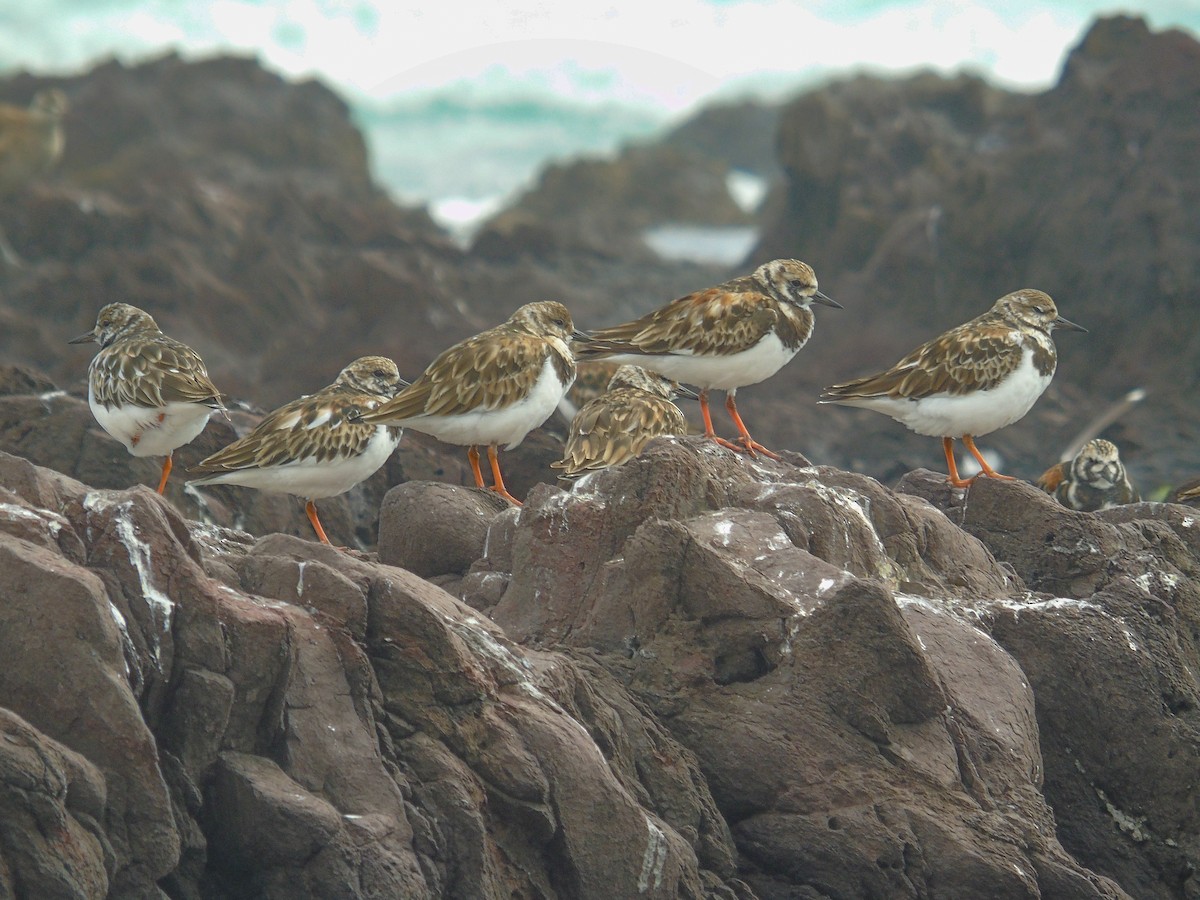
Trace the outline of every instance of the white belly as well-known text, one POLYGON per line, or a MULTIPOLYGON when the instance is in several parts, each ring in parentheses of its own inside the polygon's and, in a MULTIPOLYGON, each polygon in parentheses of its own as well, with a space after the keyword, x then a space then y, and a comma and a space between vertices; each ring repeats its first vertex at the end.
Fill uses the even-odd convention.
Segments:
POLYGON ((440 416, 419 416, 403 420, 403 424, 448 443, 460 445, 475 445, 498 444, 510 449, 519 445, 530 431, 544 423, 555 410, 571 383, 563 384, 552 361, 548 358, 533 388, 525 398, 503 409, 481 410, 458 414, 440 416))
POLYGON ((387 426, 378 426, 365 451, 357 456, 319 462, 313 457, 276 466, 245 469, 197 479, 195 483, 240 485, 268 492, 292 494, 313 500, 339 495, 370 477, 383 465, 399 443, 399 437, 390 437, 387 426))
POLYGON ((883 398, 837 401, 845 405, 859 406, 887 414, 918 434, 936 437, 955 437, 984 435, 1013 423, 1024 416, 1050 384, 1053 375, 1041 375, 1033 364, 1032 351, 1026 350, 1020 366, 1009 377, 990 390, 955 396, 943 393, 918 400, 883 398))
POLYGON ((153 408, 130 406, 108 408, 97 402, 89 388, 89 405, 97 421, 107 433, 122 443, 132 455, 138 457, 170 455, 173 450, 190 442, 202 432, 212 412, 209 407, 193 403, 171 402, 162 407, 153 408))
POLYGON ((676 381, 706 389, 733 391, 740 387, 758 383, 771 377, 792 359, 800 348, 788 349, 773 332, 763 337, 757 344, 740 352, 724 356, 697 356, 681 353, 662 355, 617 354, 606 359, 616 363, 637 365, 657 372, 676 381))

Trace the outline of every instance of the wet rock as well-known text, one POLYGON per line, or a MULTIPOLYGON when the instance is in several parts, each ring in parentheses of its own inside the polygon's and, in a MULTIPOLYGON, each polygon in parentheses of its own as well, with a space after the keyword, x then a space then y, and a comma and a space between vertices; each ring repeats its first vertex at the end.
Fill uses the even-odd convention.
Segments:
POLYGON ((393 488, 385 497, 380 513, 380 533, 379 554, 381 562, 407 569, 424 578, 450 574, 464 574, 476 560, 484 556, 489 526, 496 514, 510 507, 508 501, 489 491, 429 482, 409 482, 393 488))

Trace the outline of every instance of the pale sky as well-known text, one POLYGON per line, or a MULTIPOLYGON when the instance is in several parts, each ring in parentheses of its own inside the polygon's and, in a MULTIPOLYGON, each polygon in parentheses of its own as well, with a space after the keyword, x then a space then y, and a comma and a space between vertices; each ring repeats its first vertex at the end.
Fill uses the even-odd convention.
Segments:
MULTIPOLYGON (((174 46, 191 56, 225 50, 255 53, 270 67, 289 76, 319 75, 341 91, 381 101, 407 92, 472 81, 485 91, 490 74, 576 99, 609 99, 681 110, 719 88, 758 87, 866 67, 888 73, 926 65, 947 72, 966 66, 1007 87, 1038 89, 1053 82, 1065 53, 1096 13, 1119 9, 1114 5, 1063 0, 1050 4, 1017 2, 1000 5, 987 0, 860 0, 856 2, 767 0, 656 0, 652 3, 477 2, 395 3, 384 0, 215 0, 185 4, 176 0, 23 0, 0 11, 0 67, 55 71, 83 68, 101 56, 115 54, 131 62, 174 46)), ((1148 0, 1135 6, 1156 28, 1179 24, 1200 30, 1200 1, 1148 0)))

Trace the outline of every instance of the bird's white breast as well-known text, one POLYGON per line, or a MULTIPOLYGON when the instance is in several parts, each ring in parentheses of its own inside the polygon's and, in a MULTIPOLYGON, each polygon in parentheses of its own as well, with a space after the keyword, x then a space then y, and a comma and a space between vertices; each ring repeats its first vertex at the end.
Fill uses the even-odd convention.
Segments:
POLYGON ((771 377, 792 359, 800 348, 788 349, 772 330, 750 348, 736 353, 719 356, 701 356, 682 351, 666 355, 618 354, 607 358, 614 363, 637 365, 657 372, 676 381, 706 389, 735 390, 740 387, 758 383, 771 377))
POLYGON ((404 424, 448 443, 463 445, 501 444, 510 449, 519 445, 530 431, 544 423, 554 411, 573 381, 562 382, 552 359, 548 356, 536 381, 524 397, 506 407, 491 410, 479 409, 467 412, 444 415, 423 415, 404 420, 404 424))
POLYGON ((1051 383, 1053 373, 1043 376, 1034 365, 1032 349, 1026 348, 1018 367, 993 388, 960 395, 942 393, 915 400, 880 397, 843 400, 838 403, 871 409, 889 415, 918 434, 937 437, 981 436, 1004 427, 1022 418, 1051 383))
POLYGON ((203 430, 212 412, 209 407, 194 403, 170 402, 161 407, 152 408, 130 405, 107 407, 96 400, 93 391, 89 387, 89 405, 96 420, 107 433, 125 445, 128 451, 136 457, 165 456, 196 438, 203 430))
POLYGON ((335 496, 345 492, 371 476, 383 465, 399 443, 399 434, 393 437, 386 426, 378 426, 362 454, 319 461, 313 456, 268 467, 253 467, 206 477, 200 480, 206 484, 229 484, 249 487, 268 492, 292 494, 313 500, 335 496))

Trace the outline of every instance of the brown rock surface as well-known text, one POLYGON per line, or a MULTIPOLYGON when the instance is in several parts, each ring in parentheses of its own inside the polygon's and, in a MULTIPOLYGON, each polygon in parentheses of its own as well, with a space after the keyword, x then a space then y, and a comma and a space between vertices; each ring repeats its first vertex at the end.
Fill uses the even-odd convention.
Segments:
POLYGON ((1194 766, 1200 548, 1189 509, 1147 503, 1097 515, 1068 512, 1032 486, 982 480, 965 493, 947 491, 940 476, 914 472, 896 494, 865 477, 793 461, 755 463, 696 438, 657 440, 639 460, 580 480, 570 492, 538 486, 523 509, 490 510, 486 495, 415 482, 397 490, 380 545, 392 548, 409 528, 436 540, 451 515, 487 520, 483 536, 422 558, 466 603, 411 572, 285 534, 259 539, 186 520, 150 489, 96 490, 15 457, 0 456, 4 668, 0 681, 6 727, 54 761, 37 807, 77 836, 67 844, 35 839, 19 753, 0 791, 13 816, 0 833, 6 867, 83 897, 165 891, 174 896, 755 897, 1178 897, 1190 892, 1198 839, 1185 784, 1194 766), (473 545, 480 556, 456 575, 473 545))

